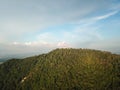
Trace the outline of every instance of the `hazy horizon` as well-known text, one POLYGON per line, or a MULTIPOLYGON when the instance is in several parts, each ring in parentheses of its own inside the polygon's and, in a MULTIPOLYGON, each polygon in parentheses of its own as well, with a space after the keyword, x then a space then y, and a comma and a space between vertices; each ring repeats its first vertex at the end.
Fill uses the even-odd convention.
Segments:
POLYGON ((54 49, 59 48, 85 48, 101 50, 108 51, 114 53, 120 54, 120 1, 118 0, 64 0, 18 0, 20 1, 12 0, 0 0, 0 59, 3 58, 16 55, 18 57, 24 55, 24 57, 26 56, 42 54, 54 49))

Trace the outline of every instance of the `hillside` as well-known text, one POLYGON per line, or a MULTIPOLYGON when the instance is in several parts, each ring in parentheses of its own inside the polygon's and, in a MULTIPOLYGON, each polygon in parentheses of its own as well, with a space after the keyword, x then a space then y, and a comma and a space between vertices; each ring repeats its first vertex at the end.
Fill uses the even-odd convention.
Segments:
POLYGON ((56 49, 46 54, 30 57, 22 59, 13 59, 9 60, 2 64, 0 64, 0 90, 120 90, 120 55, 112 54, 109 52, 101 51, 97 50, 81 49, 56 49))

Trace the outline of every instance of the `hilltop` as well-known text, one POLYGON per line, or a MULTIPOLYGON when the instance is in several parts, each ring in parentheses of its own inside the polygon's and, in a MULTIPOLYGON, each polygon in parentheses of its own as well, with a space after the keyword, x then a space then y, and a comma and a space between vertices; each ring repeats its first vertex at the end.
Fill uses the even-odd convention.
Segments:
POLYGON ((110 53, 110 52, 96 50, 84 49, 56 49, 46 54, 30 57, 22 59, 12 59, 7 61, 2 64, 0 64, 0 90, 120 90, 120 85, 119 87, 120 81, 120 55, 110 53))

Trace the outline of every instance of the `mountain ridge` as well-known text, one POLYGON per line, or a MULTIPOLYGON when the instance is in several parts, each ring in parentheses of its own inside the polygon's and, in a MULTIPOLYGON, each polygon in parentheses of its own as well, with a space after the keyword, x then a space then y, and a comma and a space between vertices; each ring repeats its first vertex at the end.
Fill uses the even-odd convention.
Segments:
POLYGON ((0 89, 3 90, 118 90, 120 89, 119 85, 120 81, 120 55, 114 54, 105 51, 86 49, 79 49, 67 48, 64 48, 60 49, 56 49, 48 53, 35 56, 29 57, 22 59, 11 59, 0 65, 0 84, 1 82, 0 89))

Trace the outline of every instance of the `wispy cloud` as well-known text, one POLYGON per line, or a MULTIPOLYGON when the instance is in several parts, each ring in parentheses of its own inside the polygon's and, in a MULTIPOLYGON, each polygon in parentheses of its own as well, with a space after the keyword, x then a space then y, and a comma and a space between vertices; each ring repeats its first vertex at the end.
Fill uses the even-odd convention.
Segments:
POLYGON ((92 19, 96 21, 99 20, 106 19, 113 15, 117 14, 119 11, 115 11, 111 12, 107 14, 100 16, 98 16, 94 18, 92 19))
MULTIPOLYGON (((27 36, 25 34, 29 33, 33 33, 42 29, 48 27, 52 25, 54 26, 58 24, 68 23, 71 22, 75 22, 83 20, 90 15, 94 13, 105 11, 109 11, 109 8, 113 7, 117 4, 113 4, 111 1, 107 2, 103 0, 97 1, 91 0, 93 1, 84 0, 86 1, 76 0, 69 0, 69 2, 66 0, 62 0, 54 1, 56 0, 47 1, 39 0, 41 1, 35 0, 34 1, 24 0, 16 1, 12 0, 10 1, 6 0, 2 1, 4 0, 0 1, 0 23, 0 32, 1 30, 0 36, 3 35, 5 36, 3 38, 7 40, 5 41, 13 41, 13 39, 25 38, 23 37, 27 36)), ((111 14, 107 15, 96 17, 96 19, 102 19, 110 16, 116 13, 116 12, 112 13, 109 13, 111 14)))

